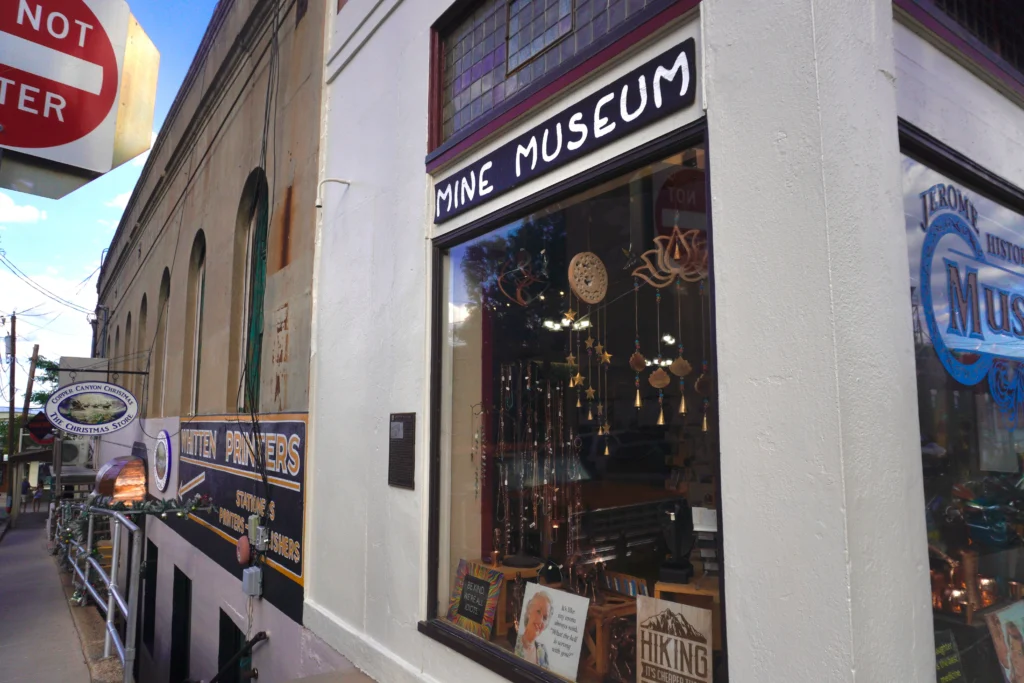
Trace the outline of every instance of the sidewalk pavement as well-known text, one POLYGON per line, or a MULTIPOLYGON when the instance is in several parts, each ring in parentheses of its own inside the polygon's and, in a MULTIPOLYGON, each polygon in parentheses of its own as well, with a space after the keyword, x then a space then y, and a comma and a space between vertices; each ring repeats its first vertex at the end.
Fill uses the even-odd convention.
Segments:
POLYGON ((45 531, 46 513, 28 513, 20 516, 16 527, 10 529, 0 544, 0 683, 89 683, 90 676, 54 560, 46 548, 45 531))

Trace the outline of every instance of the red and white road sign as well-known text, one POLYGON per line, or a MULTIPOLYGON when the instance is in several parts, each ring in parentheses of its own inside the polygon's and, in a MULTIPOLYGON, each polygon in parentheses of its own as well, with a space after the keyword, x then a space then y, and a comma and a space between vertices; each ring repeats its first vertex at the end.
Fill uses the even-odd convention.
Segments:
POLYGON ((49 148, 67 144, 89 135, 108 118, 117 101, 119 74, 118 58, 106 28, 84 0, 3 0, 0 4, 0 126, 0 145, 22 148, 49 148))
POLYGON ((666 179, 658 193, 656 201, 656 213, 655 218, 659 233, 663 235, 671 235, 673 227, 704 229, 706 209, 705 188, 705 174, 703 170, 693 169, 681 169, 666 179))

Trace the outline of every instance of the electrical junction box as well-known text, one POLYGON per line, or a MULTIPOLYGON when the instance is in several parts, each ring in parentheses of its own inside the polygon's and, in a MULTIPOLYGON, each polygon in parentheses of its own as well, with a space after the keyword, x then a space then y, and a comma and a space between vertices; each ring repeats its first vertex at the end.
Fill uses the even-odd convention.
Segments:
POLYGON ((251 597, 260 597, 262 592, 262 569, 259 567, 248 567, 243 570, 242 579, 242 586, 244 594, 251 597))
POLYGON ((259 516, 254 514, 249 516, 247 524, 247 530, 250 543, 255 549, 261 552, 265 552, 269 545, 269 530, 267 527, 258 525, 260 520, 259 516))

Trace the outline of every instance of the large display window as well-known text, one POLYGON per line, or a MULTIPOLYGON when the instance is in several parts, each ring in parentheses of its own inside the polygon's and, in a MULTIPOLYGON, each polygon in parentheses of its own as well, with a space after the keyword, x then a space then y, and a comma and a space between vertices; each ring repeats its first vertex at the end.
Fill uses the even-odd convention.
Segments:
POLYGON ((903 160, 905 230, 908 238, 921 437, 921 462, 923 470, 938 680, 1024 682, 1024 468, 1024 239, 1024 215, 987 197, 972 186, 907 156, 903 160))
POLYGON ((719 448, 713 334, 714 307, 710 289, 711 246, 706 205, 706 152, 696 144, 517 216, 438 244, 437 398, 440 404, 434 522, 436 556, 432 633, 457 633, 461 649, 513 679, 598 681, 727 680, 721 575, 722 565, 719 519, 719 448))

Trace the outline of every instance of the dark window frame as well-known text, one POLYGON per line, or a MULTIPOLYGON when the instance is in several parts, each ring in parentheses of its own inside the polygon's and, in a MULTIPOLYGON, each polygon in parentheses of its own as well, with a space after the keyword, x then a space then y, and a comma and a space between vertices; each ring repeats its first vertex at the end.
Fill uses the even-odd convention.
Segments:
POLYGON ((952 48, 963 55, 992 78, 1020 97, 1024 99, 1024 74, 997 54, 943 11, 936 6, 933 0, 893 0, 894 6, 944 41, 952 48))
POLYGON ((1010 209, 1024 214, 1024 189, 982 166, 967 156, 904 119, 900 118, 898 123, 900 146, 901 152, 947 177, 961 182, 965 186, 1010 209))
MULTIPOLYGON (((566 180, 552 184, 533 194, 434 239, 431 246, 432 272, 431 292, 430 427, 428 486, 428 575, 426 619, 417 624, 420 632, 511 681, 518 683, 564 683, 564 679, 529 665, 510 652, 461 630, 443 619, 438 609, 441 504, 441 479, 442 471, 441 444, 443 385, 442 357, 444 338, 443 322, 446 303, 444 284, 444 253, 452 248, 507 224, 517 219, 651 163, 656 162, 692 145, 703 144, 707 160, 705 189, 706 205, 711 206, 711 163, 706 116, 649 142, 637 146, 622 155, 604 161, 566 180)), ((714 235, 710 209, 707 218, 709 257, 708 293, 713 299, 715 290, 714 235)), ((717 325, 714 313, 710 320, 711 364, 717 368, 717 325)), ((724 560, 722 506, 717 506, 719 532, 717 536, 719 557, 724 560)), ((723 571, 719 576, 722 614, 726 615, 727 595, 726 577, 723 571)), ((728 639, 725 618, 721 622, 722 645, 728 677, 728 639)), ((721 502, 721 476, 716 481, 716 497, 721 502)), ((714 373, 715 390, 717 396, 717 373, 714 373)))
POLYGON ((575 83, 670 22, 674 21, 700 4, 700 0, 655 0, 651 3, 649 13, 627 20, 620 26, 595 41, 586 49, 535 81, 447 140, 442 140, 443 76, 443 46, 442 35, 463 20, 474 8, 479 0, 458 0, 431 26, 429 69, 428 120, 428 152, 425 162, 429 173, 464 152, 484 138, 575 83))

